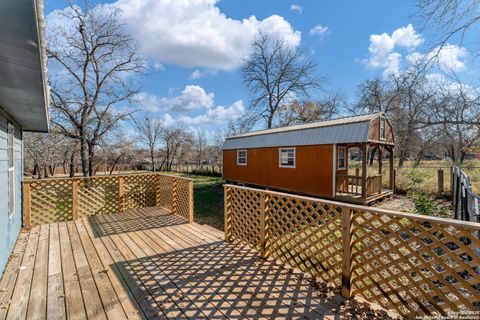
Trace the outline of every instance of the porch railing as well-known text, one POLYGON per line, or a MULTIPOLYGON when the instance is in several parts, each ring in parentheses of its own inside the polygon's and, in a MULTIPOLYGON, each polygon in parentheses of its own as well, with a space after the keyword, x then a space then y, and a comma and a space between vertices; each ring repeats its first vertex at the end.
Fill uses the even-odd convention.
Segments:
POLYGON ((376 176, 371 176, 367 177, 366 182, 366 195, 367 197, 371 195, 378 194, 382 193, 382 175, 374 175, 376 176))
POLYGON ((340 174, 336 174, 336 189, 337 193, 340 193, 356 195, 361 195, 362 179, 362 177, 357 175, 340 174))
POLYGON ((257 189, 229 185, 225 185, 225 241, 246 243, 257 249, 263 257, 272 257, 310 274, 316 279, 341 287, 343 297, 359 296, 370 302, 376 303, 387 309, 392 309, 404 317, 413 318, 418 315, 446 315, 450 312, 477 311, 480 304, 480 243, 479 236, 480 224, 392 211, 257 189))
POLYGON ((193 219, 193 183, 190 179, 169 175, 154 173, 104 176, 84 178, 54 178, 25 180, 23 185, 24 209, 24 226, 28 228, 38 225, 62 221, 69 221, 88 216, 118 212, 136 208, 158 206, 184 217, 191 223, 193 219))

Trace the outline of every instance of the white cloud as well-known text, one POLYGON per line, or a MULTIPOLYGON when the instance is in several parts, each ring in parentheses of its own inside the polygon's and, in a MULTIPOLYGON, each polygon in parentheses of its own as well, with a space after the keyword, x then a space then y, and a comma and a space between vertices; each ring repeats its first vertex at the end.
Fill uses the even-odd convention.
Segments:
POLYGON ((208 109, 206 113, 199 115, 194 116, 182 115, 178 118, 179 122, 186 125, 195 125, 199 126, 214 125, 226 124, 231 120, 235 120, 239 118, 244 114, 245 110, 242 100, 238 100, 229 107, 220 106, 210 109, 208 109))
POLYGON ((441 48, 436 48, 426 55, 428 60, 433 60, 434 64, 435 62, 441 70, 447 72, 452 71, 456 72, 461 71, 465 69, 465 63, 461 59, 467 55, 467 51, 465 48, 455 45, 447 44, 441 48))
POLYGON ((303 9, 303 6, 302 6, 298 4, 293 4, 290 6, 290 10, 295 12, 302 13, 303 9))
POLYGON ((233 19, 226 16, 216 5, 219 0, 180 0, 176 1, 164 0, 118 0, 114 5, 123 10, 123 17, 131 34, 135 38, 144 54, 161 62, 165 62, 187 67, 202 67, 218 69, 232 69, 238 66, 243 58, 249 54, 251 40, 260 31, 282 39, 291 46, 298 46, 301 39, 301 33, 293 29, 289 22, 282 17, 277 15, 270 16, 260 21, 254 16, 241 20, 233 19))
POLYGON ((207 93, 202 87, 195 85, 187 85, 182 91, 180 95, 172 98, 166 98, 166 97, 159 99, 160 103, 168 109, 173 111, 180 112, 191 111, 204 108, 210 109, 213 105, 214 93, 207 93))
POLYGON ((193 80, 196 80, 205 77, 210 76, 214 76, 217 74, 217 70, 211 70, 213 69, 207 70, 205 70, 195 69, 192 73, 189 78, 193 80))
POLYGON ((313 36, 318 37, 322 39, 329 33, 329 29, 327 26, 317 25, 310 30, 310 35, 313 36))
POLYGON ((370 37, 370 44, 368 49, 370 54, 370 58, 363 62, 368 66, 374 68, 379 68, 384 69, 384 75, 386 75, 398 72, 402 56, 399 52, 395 51, 395 49, 405 49, 409 51, 413 50, 423 43, 423 37, 414 30, 413 26, 411 24, 397 29, 390 35, 386 33, 380 34, 372 34, 370 37))
POLYGON ((139 105, 142 110, 149 112, 158 112, 162 110, 160 99, 156 96, 152 94, 145 92, 139 92, 139 93, 135 95, 134 99, 139 105))

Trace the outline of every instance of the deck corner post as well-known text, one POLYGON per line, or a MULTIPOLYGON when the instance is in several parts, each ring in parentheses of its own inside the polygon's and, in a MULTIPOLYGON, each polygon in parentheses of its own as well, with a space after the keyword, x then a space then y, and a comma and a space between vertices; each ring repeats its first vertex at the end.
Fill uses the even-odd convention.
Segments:
POLYGON ((189 223, 193 223, 194 219, 194 199, 193 184, 193 180, 190 180, 188 183, 188 205, 189 203, 188 212, 188 221, 189 223))
POLYGON ((224 228, 225 240, 228 244, 232 242, 231 235, 231 219, 232 219, 230 210, 231 208, 231 202, 230 204, 231 199, 230 188, 228 185, 224 185, 224 228))
POLYGON ((119 211, 121 212, 125 210, 125 191, 124 182, 124 178, 125 177, 121 176, 118 179, 118 187, 119 205, 119 211))
POLYGON ((177 191, 178 181, 176 177, 173 177, 172 180, 172 192, 171 213, 173 214, 177 214, 177 191))
POLYGON ((351 247, 352 227, 353 209, 342 208, 342 213, 341 211, 342 219, 342 231, 343 239, 342 262, 342 296, 347 299, 350 299, 352 295, 351 292, 352 279, 351 278, 351 247))
POLYGON ((260 251, 262 259, 266 259, 269 255, 269 199, 269 195, 262 191, 261 196, 260 220, 261 232, 260 236, 261 246, 260 251))
POLYGON ((364 143, 361 148, 362 150, 362 199, 364 199, 364 201, 367 197, 367 189, 366 191, 367 185, 366 181, 367 179, 367 161, 368 151, 368 147, 366 143, 364 143))
POLYGON ((155 205, 156 207, 160 207, 160 186, 161 182, 160 178, 160 174, 156 173, 155 174, 155 205))
POLYGON ((78 216, 78 180, 74 179, 73 181, 72 179, 72 220, 77 220, 78 216))
POLYGON ((24 181, 23 182, 23 198, 24 196, 23 203, 23 211, 24 209, 23 216, 23 225, 28 229, 32 228, 31 217, 31 187, 30 182, 24 181))

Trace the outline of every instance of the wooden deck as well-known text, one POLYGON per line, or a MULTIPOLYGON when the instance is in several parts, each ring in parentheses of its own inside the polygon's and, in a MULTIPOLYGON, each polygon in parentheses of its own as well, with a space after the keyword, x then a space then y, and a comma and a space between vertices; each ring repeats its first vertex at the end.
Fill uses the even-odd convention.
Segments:
POLYGON ((100 215, 71 222, 63 222, 39 226, 21 234, 0 284, 0 319, 173 319, 266 319, 270 318, 301 319, 339 318, 337 313, 343 300, 337 296, 330 300, 310 284, 302 273, 284 267, 273 261, 260 259, 257 253, 247 247, 227 244, 223 240, 224 234, 216 229, 194 223, 188 224, 185 219, 157 208, 143 208, 112 214, 100 215))

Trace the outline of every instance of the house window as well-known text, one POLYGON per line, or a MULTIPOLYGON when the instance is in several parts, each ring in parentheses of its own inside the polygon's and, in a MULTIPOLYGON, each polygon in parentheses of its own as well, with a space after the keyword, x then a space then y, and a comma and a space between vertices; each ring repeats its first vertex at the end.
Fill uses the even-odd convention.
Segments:
POLYGON ((13 148, 14 140, 14 128, 12 124, 8 122, 7 129, 7 146, 8 168, 8 212, 9 216, 13 215, 15 209, 14 178, 14 146, 13 148))
POLYGON ((237 165, 247 165, 247 150, 237 150, 237 165))
POLYGON ((384 118, 380 118, 380 127, 379 125, 380 131, 380 138, 381 140, 385 140, 386 136, 385 138, 386 131, 385 129, 386 123, 386 119, 384 118))
POLYGON ((279 167, 295 168, 296 163, 295 162, 295 148, 281 148, 283 149, 279 149, 279 167))
POLYGON ((341 147, 338 147, 337 167, 337 169, 346 169, 346 162, 347 152, 347 148, 343 146, 339 146, 341 147))

